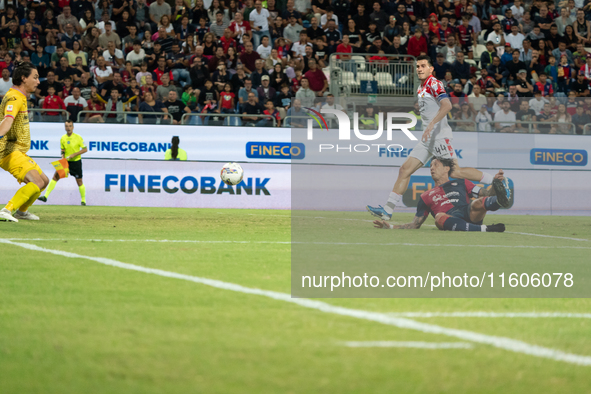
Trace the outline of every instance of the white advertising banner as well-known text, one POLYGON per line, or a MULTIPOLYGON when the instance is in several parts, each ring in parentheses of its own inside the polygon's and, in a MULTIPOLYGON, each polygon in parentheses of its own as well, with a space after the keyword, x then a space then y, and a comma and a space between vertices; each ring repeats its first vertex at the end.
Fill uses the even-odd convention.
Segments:
MULTIPOLYGON (((412 141, 399 131, 394 131, 391 141, 338 140, 336 130, 314 130, 312 141, 307 139, 307 131, 284 128, 148 125, 121 124, 75 124, 75 131, 83 137, 89 150, 84 158, 113 159, 163 160, 165 151, 169 148, 172 136, 180 136, 180 147, 187 151, 189 160, 224 162, 228 161, 249 162, 327 164, 389 166, 399 166, 406 160, 418 141, 412 141), (398 146, 389 148, 383 142, 398 146)), ((591 150, 591 136, 455 132, 451 144, 461 166, 468 167, 515 169, 554 169, 591 170, 588 154, 591 150)), ((32 144, 29 154, 33 157, 58 157, 60 152, 59 141, 65 131, 62 123, 31 123, 32 144)), ((412 132, 418 140, 421 136, 421 132, 412 132)), ((366 134, 376 133, 365 130, 366 134)))
MULTIPOLYGON (((243 164, 244 171, 244 181, 236 186, 227 186, 220 179, 221 163, 140 161, 130 160, 83 160, 83 178, 87 191, 86 197, 88 205, 109 206, 161 207, 210 208, 291 209, 290 166, 277 164, 243 164)), ((59 181, 46 204, 71 205, 80 205, 80 198, 78 188, 74 178, 70 177, 59 181)), ((17 182, 8 172, 0 171, 0 201, 7 202, 14 194, 19 187, 17 182)), ((52 159, 38 158, 36 161, 49 178, 53 175, 52 159)))

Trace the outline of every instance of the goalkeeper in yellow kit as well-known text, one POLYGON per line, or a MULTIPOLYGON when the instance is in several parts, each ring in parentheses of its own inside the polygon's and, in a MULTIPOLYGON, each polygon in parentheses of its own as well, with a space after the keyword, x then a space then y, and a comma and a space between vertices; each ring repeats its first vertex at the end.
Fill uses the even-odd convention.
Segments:
POLYGON ((25 183, 0 212, 0 221, 16 222, 20 220, 40 220, 37 216, 30 213, 28 209, 40 195, 42 190, 48 185, 49 181, 38 165, 30 158, 26 154, 30 148, 30 133, 27 103, 27 96, 34 92, 39 84, 39 74, 35 67, 30 62, 17 62, 13 74, 12 81, 14 86, 6 93, 0 105, 0 115, 3 119, 0 123, 0 168, 12 174, 19 183, 25 183))

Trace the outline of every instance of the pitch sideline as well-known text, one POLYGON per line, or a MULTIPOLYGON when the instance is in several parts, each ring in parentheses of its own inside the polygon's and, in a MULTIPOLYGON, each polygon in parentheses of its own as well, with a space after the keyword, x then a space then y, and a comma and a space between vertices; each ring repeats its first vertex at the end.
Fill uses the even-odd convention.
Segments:
POLYGON ((288 294, 254 288, 250 288, 235 284, 212 279, 198 277, 125 263, 110 259, 98 257, 85 256, 73 253, 49 249, 30 244, 13 242, 9 240, 0 238, 0 243, 11 245, 34 251, 43 252, 70 258, 90 260, 104 265, 166 277, 184 280, 206 285, 212 287, 247 294, 257 295, 294 304, 321 312, 367 320, 404 329, 413 330, 431 334, 445 335, 467 341, 489 345, 502 349, 518 353, 584 366, 591 366, 591 356, 578 355, 527 343, 522 341, 464 330, 448 328, 420 322, 405 318, 390 316, 386 313, 372 312, 341 307, 314 300, 293 298, 288 294))

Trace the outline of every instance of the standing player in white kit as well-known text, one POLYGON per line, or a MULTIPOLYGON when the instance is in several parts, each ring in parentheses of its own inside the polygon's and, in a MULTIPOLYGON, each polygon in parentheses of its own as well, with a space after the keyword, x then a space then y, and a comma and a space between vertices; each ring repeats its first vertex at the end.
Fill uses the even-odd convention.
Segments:
MULTIPOLYGON (((421 140, 414 148, 407 159, 399 169, 399 174, 392 191, 389 196, 386 206, 373 207, 368 205, 367 209, 371 214, 384 220, 390 220, 395 206, 399 204, 403 194, 407 190, 411 175, 424 165, 434 156, 441 156, 455 161, 455 167, 450 177, 468 179, 474 182, 490 184, 493 182, 493 175, 473 168, 460 168, 452 145, 452 131, 447 121, 447 116, 452 108, 452 104, 441 81, 437 80, 432 74, 434 70, 431 58, 427 56, 418 56, 416 70, 421 84, 417 92, 422 124, 426 125, 421 140)), ((507 192, 507 198, 511 198, 508 183, 505 177, 505 188, 507 192)))

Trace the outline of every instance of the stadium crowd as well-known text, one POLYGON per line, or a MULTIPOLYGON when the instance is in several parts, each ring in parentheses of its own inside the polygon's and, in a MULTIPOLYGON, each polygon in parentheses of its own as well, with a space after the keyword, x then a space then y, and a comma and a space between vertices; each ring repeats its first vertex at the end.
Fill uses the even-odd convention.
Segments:
MULTIPOLYGON (((528 106, 520 121, 563 119, 563 115, 589 117, 591 113, 587 100, 574 100, 583 110, 568 105, 570 98, 590 96, 591 54, 584 48, 591 45, 591 0, 530 1, 510 0, 355 0, 155 0, 148 4, 145 0, 8 0, 1 3, 0 95, 4 95, 11 85, 11 75, 16 59, 30 61, 38 68, 42 82, 30 101, 31 108, 66 109, 75 122, 80 111, 87 111, 83 117, 87 122, 122 122, 125 111, 141 111, 140 122, 154 122, 157 116, 144 113, 165 113, 171 123, 179 124, 184 113, 243 114, 242 124, 277 125, 301 110, 291 107, 294 97, 302 107, 316 105, 318 98, 329 96, 329 85, 323 69, 334 52, 364 54, 368 62, 406 62, 404 55, 428 55, 433 59, 435 76, 443 81, 454 103, 453 119, 476 121, 479 131, 491 126, 483 118, 493 122, 506 101, 510 104, 509 112, 517 114, 526 101, 528 106), (520 102, 520 107, 511 104, 516 97, 532 97, 520 102), (550 105, 549 115, 544 108, 533 99, 550 105), (120 111, 107 114, 100 111, 120 111)), ((47 121, 57 116, 58 112, 45 111, 44 116, 47 121)), ((338 62, 356 64, 345 55, 338 62)), ((205 124, 208 117, 194 116, 205 124)))

